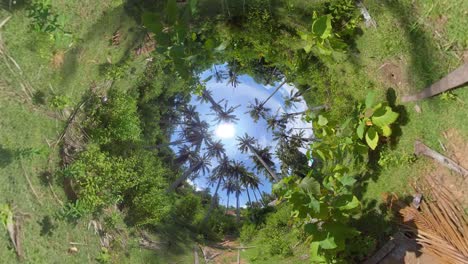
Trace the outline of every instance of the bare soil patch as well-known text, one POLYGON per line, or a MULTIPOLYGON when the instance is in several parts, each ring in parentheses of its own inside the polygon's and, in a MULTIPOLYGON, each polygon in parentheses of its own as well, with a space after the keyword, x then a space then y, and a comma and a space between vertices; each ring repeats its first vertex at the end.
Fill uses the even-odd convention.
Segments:
POLYGON ((404 61, 400 59, 396 60, 393 60, 385 62, 378 68, 382 81, 386 84, 396 88, 401 92, 404 93, 408 91, 408 79, 405 70, 406 66, 404 61))

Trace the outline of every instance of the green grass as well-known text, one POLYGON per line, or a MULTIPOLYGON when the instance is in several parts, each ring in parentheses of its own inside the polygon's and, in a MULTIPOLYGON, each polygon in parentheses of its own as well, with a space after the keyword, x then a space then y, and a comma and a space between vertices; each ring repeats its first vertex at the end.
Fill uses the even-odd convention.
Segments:
MULTIPOLYGON (((21 237, 27 263, 95 263, 100 253, 99 238, 92 229, 88 230, 89 218, 80 219, 77 223, 69 223, 56 217, 62 207, 54 198, 46 182, 44 174, 47 170, 48 158, 51 151, 48 144, 56 140, 64 125, 64 120, 59 112, 50 107, 49 102, 56 95, 70 97, 72 103, 64 110, 69 112, 89 88, 97 87, 97 93, 103 93, 108 86, 109 78, 102 70, 104 65, 124 63, 127 65, 124 77, 114 81, 112 85, 119 89, 127 89, 134 86, 145 67, 145 56, 136 56, 134 50, 144 36, 132 18, 124 10, 122 1, 109 0, 99 1, 69 1, 58 0, 52 1, 53 11, 65 21, 65 31, 71 32, 72 37, 53 40, 47 35, 31 31, 28 27, 29 21, 24 8, 19 7, 11 12, 0 8, 0 21, 11 15, 11 20, 0 30, 3 47, 12 59, 4 61, 1 57, 0 67, 0 204, 8 203, 14 206, 16 212, 28 215, 21 221, 22 232, 21 237), (21 87, 28 82, 31 86, 30 90, 37 96, 35 103, 30 100, 21 87), (26 180, 20 161, 21 160, 34 188, 38 194, 39 200, 35 198, 26 180), (111 37, 118 29, 121 33, 121 40, 118 46, 111 45, 111 37), (68 254, 70 242, 82 243, 77 254, 68 254), (12 60, 20 66, 21 72, 14 64, 12 60), (35 151, 39 153, 26 155, 35 151), (54 63, 54 58, 60 61, 54 63)), ((173 259, 172 253, 156 257, 154 252, 138 249, 130 249, 128 257, 121 260, 128 263, 167 263, 166 259, 173 259)), ((17 259, 5 229, 0 226, 0 258, 2 263, 15 263, 17 259)), ((52 181, 52 188, 62 201, 66 201, 62 182, 52 181)), ((59 154, 56 150, 52 155, 54 169, 58 166, 59 154)), ((182 248, 177 254, 186 251, 182 244, 182 248)))

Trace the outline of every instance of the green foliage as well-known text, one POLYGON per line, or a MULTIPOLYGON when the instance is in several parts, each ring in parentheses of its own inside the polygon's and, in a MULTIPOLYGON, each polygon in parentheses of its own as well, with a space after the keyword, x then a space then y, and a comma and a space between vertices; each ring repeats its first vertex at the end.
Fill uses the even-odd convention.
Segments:
POLYGON ((78 187, 76 191, 79 197, 79 204, 81 209, 85 212, 90 213, 107 206, 121 202, 123 198, 123 192, 135 186, 135 179, 137 175, 133 169, 136 164, 136 160, 129 158, 114 157, 102 151, 96 145, 89 145, 87 150, 79 154, 75 162, 64 170, 63 174, 72 179, 77 183, 78 187))
MULTIPOLYGON (((296 240, 298 235, 292 227, 289 222, 290 220, 291 208, 287 206, 280 206, 276 212, 270 214, 267 218, 266 224, 263 228, 258 231, 258 239, 261 246, 261 250, 259 256, 261 258, 262 253, 266 253, 271 256, 276 255, 280 255, 285 257, 293 255, 292 246, 292 241, 296 240)), ((263 255, 264 259, 267 255, 263 255)))
POLYGON ((71 98, 65 95, 54 95, 51 99, 49 103, 49 105, 53 108, 58 110, 62 110, 70 106, 72 102, 71 98))
POLYGON ((119 80, 125 78, 129 70, 129 65, 125 63, 121 63, 119 64, 105 64, 102 71, 106 79, 111 80, 119 80))
POLYGON ((201 205, 201 201, 200 197, 192 193, 188 193, 177 200, 175 204, 173 213, 174 217, 175 218, 182 223, 187 224, 189 225, 193 223, 196 214, 199 209, 200 211, 201 205))
POLYGON ((10 206, 7 204, 1 204, 0 207, 0 221, 5 228, 6 228, 7 224, 11 222, 13 218, 13 213, 10 206))
MULTIPOLYGON (((329 120, 324 116, 311 114, 306 118, 312 122, 317 141, 313 143, 307 154, 308 158, 314 157, 318 162, 305 178, 299 179, 292 176, 285 178, 279 183, 274 186, 274 190, 277 194, 286 199, 292 205, 293 215, 299 222, 303 223, 304 230, 311 238, 310 251, 312 262, 331 262, 339 258, 339 253, 345 251, 347 242, 360 233, 350 225, 350 219, 360 216, 361 210, 361 204, 355 193, 355 185, 366 164, 368 148, 360 142, 365 133, 371 140, 378 129, 384 129, 397 120, 398 114, 385 104, 381 103, 374 106, 373 94, 369 94, 365 103, 366 108, 359 106, 359 116, 353 119, 349 119, 340 125, 329 120), (372 122, 369 129, 361 129, 361 124, 372 122)), ((379 142, 367 141, 370 148, 374 150, 379 142)))
POLYGON ((251 223, 245 223, 242 227, 240 233, 240 240, 243 242, 247 243, 251 241, 255 238, 257 234, 257 230, 255 225, 251 223))
POLYGON ((385 103, 374 104, 374 93, 369 93, 366 98, 365 104, 358 104, 358 111, 360 112, 359 119, 359 124, 357 125, 356 132, 360 139, 365 139, 365 141, 372 150, 376 149, 379 141, 379 136, 389 137, 392 133, 391 125, 398 119, 399 114, 393 111, 392 108, 385 103))
POLYGON ((78 200, 74 202, 69 202, 64 205, 60 210, 57 215, 59 219, 63 219, 68 221, 70 222, 74 222, 78 220, 80 218, 85 215, 89 212, 89 208, 79 200, 78 200))
POLYGON ((35 31, 47 33, 52 33, 58 30, 62 30, 62 28, 58 22, 58 18, 59 16, 52 11, 52 7, 49 1, 43 0, 45 1, 36 1, 32 2, 30 6, 27 9, 28 13, 27 15, 31 20, 30 28, 35 31))
POLYGON ((101 252, 96 259, 97 262, 103 264, 111 263, 111 254, 110 254, 108 249, 104 247, 102 247, 101 250, 101 252))
POLYGON ((139 141, 141 133, 140 122, 137 110, 137 104, 136 100, 127 94, 116 89, 109 90, 108 99, 105 103, 101 103, 100 98, 94 96, 93 106, 89 111, 88 130, 93 139, 101 144, 105 144, 113 142, 130 142, 135 143, 139 141))

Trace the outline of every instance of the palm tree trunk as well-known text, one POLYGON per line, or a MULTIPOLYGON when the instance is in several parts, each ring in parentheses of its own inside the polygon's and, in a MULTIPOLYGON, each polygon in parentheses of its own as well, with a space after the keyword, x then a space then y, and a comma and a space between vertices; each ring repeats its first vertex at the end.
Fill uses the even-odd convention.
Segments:
POLYGON ((405 96, 402 98, 402 102, 408 102, 415 101, 427 98, 444 92, 451 89, 462 85, 468 81, 468 63, 464 64, 452 72, 447 75, 443 78, 420 92, 414 95, 409 96, 405 96))
POLYGON ((248 199, 250 206, 252 206, 252 203, 249 192, 247 185, 246 188, 248 199))
POLYGON ((254 195, 256 201, 258 204, 258 199, 254 188, 252 188, 252 191, 254 195))
POLYGON ((270 95, 262 104, 262 106, 266 104, 273 96, 286 82, 286 80, 284 80, 270 95))
POLYGON ((240 213, 239 198, 240 191, 236 191, 236 222, 239 223, 240 221, 240 213))
POLYGON ((262 194, 259 189, 258 187, 256 188, 259 194, 260 199, 259 199, 261 204, 264 206, 265 206, 264 201, 263 203, 263 198, 262 194))
POLYGON ((229 193, 227 190, 227 200, 226 209, 226 213, 229 209, 229 193))
POLYGON ((276 182, 279 182, 280 180, 274 171, 270 168, 269 167, 265 162, 258 154, 253 147, 249 144, 248 145, 248 146, 250 150, 262 164, 276 182))
POLYGON ((180 176, 168 189, 167 192, 171 192, 173 191, 184 181, 192 174, 195 169, 201 162, 198 162, 198 163, 191 167, 180 176))
POLYGON ((202 226, 208 220, 211 213, 214 208, 215 202, 217 200, 218 196, 218 192, 222 179, 222 177, 220 177, 218 181, 216 189, 211 201, 211 203, 206 215, 202 222, 202 226))

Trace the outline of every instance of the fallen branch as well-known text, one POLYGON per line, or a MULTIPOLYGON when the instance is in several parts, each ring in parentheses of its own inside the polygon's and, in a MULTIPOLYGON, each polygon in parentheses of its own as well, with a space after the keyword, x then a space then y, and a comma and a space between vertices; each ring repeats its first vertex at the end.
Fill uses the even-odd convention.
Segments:
POLYGON ((0 30, 11 18, 11 16, 9 16, 6 18, 1 22, 0 23, 0 30))
POLYGON ((415 101, 427 98, 444 92, 449 90, 460 86, 468 82, 468 62, 450 73, 440 80, 418 93, 414 95, 409 96, 405 96, 402 98, 402 102, 408 102, 415 101))
POLYGON ((468 174, 468 170, 467 170, 459 165, 454 161, 447 157, 431 149, 420 141, 417 140, 415 143, 415 154, 418 155, 424 155, 431 158, 435 160, 444 166, 460 174, 465 178, 468 174))

